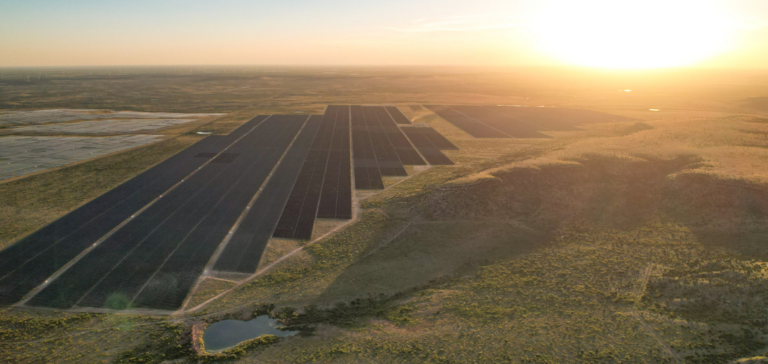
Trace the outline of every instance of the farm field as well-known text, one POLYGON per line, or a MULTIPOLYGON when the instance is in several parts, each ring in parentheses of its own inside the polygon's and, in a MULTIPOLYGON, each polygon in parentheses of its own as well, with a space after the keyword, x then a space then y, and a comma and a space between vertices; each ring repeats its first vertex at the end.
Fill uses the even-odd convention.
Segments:
MULTIPOLYGON (((1 80, 0 116, 51 108, 217 115, 163 129, 154 142, 0 183, 0 259, 0 361, 15 363, 60 362, 196 362, 222 359, 200 350, 194 332, 222 319, 247 319, 266 313, 301 333, 295 337, 255 341, 227 354, 229 362, 255 363, 436 362, 573 362, 722 363, 768 355, 768 326, 764 323, 768 223, 768 114, 743 103, 768 85, 758 77, 747 78, 725 91, 717 73, 671 80, 667 75, 590 78, 588 83, 566 75, 556 82, 535 73, 380 68, 288 69, 278 73, 265 69, 225 67, 216 69, 136 70, 108 78, 73 72, 32 83, 9 77, 1 80)), ((52 138, 109 138, 78 135, 52 138)))

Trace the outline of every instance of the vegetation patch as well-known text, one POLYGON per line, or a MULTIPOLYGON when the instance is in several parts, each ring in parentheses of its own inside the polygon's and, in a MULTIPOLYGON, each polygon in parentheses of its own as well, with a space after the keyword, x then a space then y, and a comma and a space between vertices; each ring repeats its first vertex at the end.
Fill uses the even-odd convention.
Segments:
POLYGON ((634 124, 633 124, 625 129, 624 134, 627 135, 635 133, 646 130, 650 130, 654 128, 653 127, 643 122, 638 122, 634 124))
POLYGON ((204 345, 201 341, 201 348, 203 352, 202 354, 198 354, 196 358, 200 362, 206 363, 237 360, 241 358, 255 349, 262 346, 276 343, 281 339, 276 336, 272 335, 263 335, 244 342, 230 349, 215 353, 204 352, 204 345))
POLYGON ((151 363, 161 363, 167 361, 185 358, 194 357, 194 352, 192 348, 190 329, 182 324, 164 323, 153 327, 147 334, 149 341, 135 348, 120 353, 113 363, 120 364, 151 363))
POLYGON ((49 335, 55 332, 61 332, 74 325, 92 320, 94 317, 103 316, 94 314, 58 315, 51 317, 41 317, 22 315, 16 315, 6 311, 0 317, 0 341, 18 341, 29 340, 44 335, 49 335))

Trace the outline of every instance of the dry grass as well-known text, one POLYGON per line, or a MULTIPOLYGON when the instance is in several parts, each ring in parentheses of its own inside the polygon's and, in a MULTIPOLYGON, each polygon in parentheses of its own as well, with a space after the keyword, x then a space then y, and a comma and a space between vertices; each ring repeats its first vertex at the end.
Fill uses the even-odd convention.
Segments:
POLYGON ((235 282, 211 278, 206 278, 197 286, 186 307, 194 307, 230 288, 234 286, 235 282))
POLYGON ((316 219, 313 228, 312 235, 310 241, 318 238, 322 236, 344 224, 348 222, 347 220, 327 219, 316 219))
POLYGON ((258 266, 260 267, 265 267, 281 257, 302 246, 302 242, 298 240, 277 238, 271 238, 258 266))
MULTIPOLYGON (((595 86, 577 90, 558 78, 553 89, 521 87, 510 74, 493 78, 482 74, 402 75, 396 78, 384 71, 369 71, 364 76, 270 75, 246 78, 253 89, 226 89, 237 82, 225 80, 209 89, 198 84, 171 87, 160 81, 148 88, 188 95, 195 108, 185 109, 176 101, 166 100, 166 110, 205 110, 231 113, 200 129, 220 133, 233 129, 253 114, 297 111, 318 112, 328 103, 436 103, 557 105, 580 106, 641 118, 643 123, 590 124, 586 131, 553 133, 554 139, 475 139, 427 110, 401 109, 417 123, 428 123, 461 148, 445 152, 458 165, 432 168, 382 192, 358 193, 363 209, 360 220, 284 261, 269 272, 213 302, 201 312, 180 320, 214 320, 232 314, 246 317, 264 305, 275 304, 277 313, 297 322, 315 320, 316 333, 255 350, 239 362, 383 362, 483 362, 675 362, 678 357, 686 361, 717 363, 765 354, 764 294, 768 205, 764 192, 768 125, 743 116, 727 116, 728 101, 691 93, 685 100, 671 97, 672 91, 653 97, 650 92, 627 95, 595 86), (663 110, 655 114, 646 110, 654 106, 663 110), (306 312, 327 312, 315 318, 306 312)), ((158 323, 105 334, 106 344, 96 342, 97 333, 75 342, 65 335, 88 327, 109 328, 108 319, 149 323, 151 318, 104 314, 47 334, 35 333, 28 338, 56 341, 35 343, 3 342, 4 356, 11 362, 69 361, 96 362, 128 354, 148 353, 147 362, 157 362, 166 348, 149 345, 164 335, 158 323)), ((273 239, 262 263, 272 261, 300 245, 296 241, 273 239)), ((195 301, 200 303, 228 285, 206 280, 195 301)), ((4 104, 23 107, 64 102, 42 98, 33 104, 14 96, 4 104)), ((75 206, 91 196, 80 194, 49 206, 75 206)), ((319 221, 316 231, 326 231, 336 225, 319 221)), ((87 186, 86 174, 70 186, 87 186)), ((47 215, 52 219, 68 208, 64 207, 47 215)), ((137 109, 153 109, 132 99, 137 109)), ((37 319, 47 313, 22 312, 37 319)), ((26 319, 3 313, 15 323, 26 319)), ((23 215, 32 222, 32 208, 23 215)), ((39 192, 44 188, 16 186, 39 192)))
MULTIPOLYGON (((539 157, 509 164, 455 181, 456 184, 471 183, 516 168, 536 168, 546 165, 554 165, 573 164, 574 159, 587 155, 598 155, 631 158, 645 158, 668 159, 684 156, 694 156, 702 159, 702 164, 686 173, 704 173, 725 180, 740 180, 763 184, 768 181, 768 125, 752 122, 755 117, 745 116, 734 116, 718 118, 682 118, 664 119, 644 122, 653 129, 639 131, 629 135, 608 137, 589 137, 575 141, 560 149, 539 157)), ((589 125, 592 132, 618 130, 625 125, 605 124, 589 125)))

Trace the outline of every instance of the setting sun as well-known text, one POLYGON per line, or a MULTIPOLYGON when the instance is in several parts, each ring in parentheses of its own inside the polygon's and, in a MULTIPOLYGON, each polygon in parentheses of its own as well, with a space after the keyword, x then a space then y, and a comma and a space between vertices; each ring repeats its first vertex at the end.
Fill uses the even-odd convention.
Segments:
POLYGON ((647 1, 625 1, 593 0, 576 2, 555 0, 546 2, 539 8, 532 24, 535 45, 546 53, 570 64, 581 66, 619 68, 647 68, 689 66, 727 50, 730 43, 729 20, 725 12, 711 2, 690 0, 674 1, 651 0, 647 1))

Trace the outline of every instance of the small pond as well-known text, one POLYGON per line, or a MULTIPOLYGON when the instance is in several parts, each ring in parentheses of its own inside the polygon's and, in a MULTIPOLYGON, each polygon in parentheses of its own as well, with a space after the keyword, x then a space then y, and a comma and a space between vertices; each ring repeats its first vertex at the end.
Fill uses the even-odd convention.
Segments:
POLYGON ((280 325, 276 319, 271 319, 266 314, 249 321, 233 320, 224 320, 215 323, 206 328, 203 334, 203 339, 206 351, 213 352, 224 350, 233 347, 242 342, 267 334, 282 337, 292 336, 298 333, 298 331, 279 330, 280 325))

